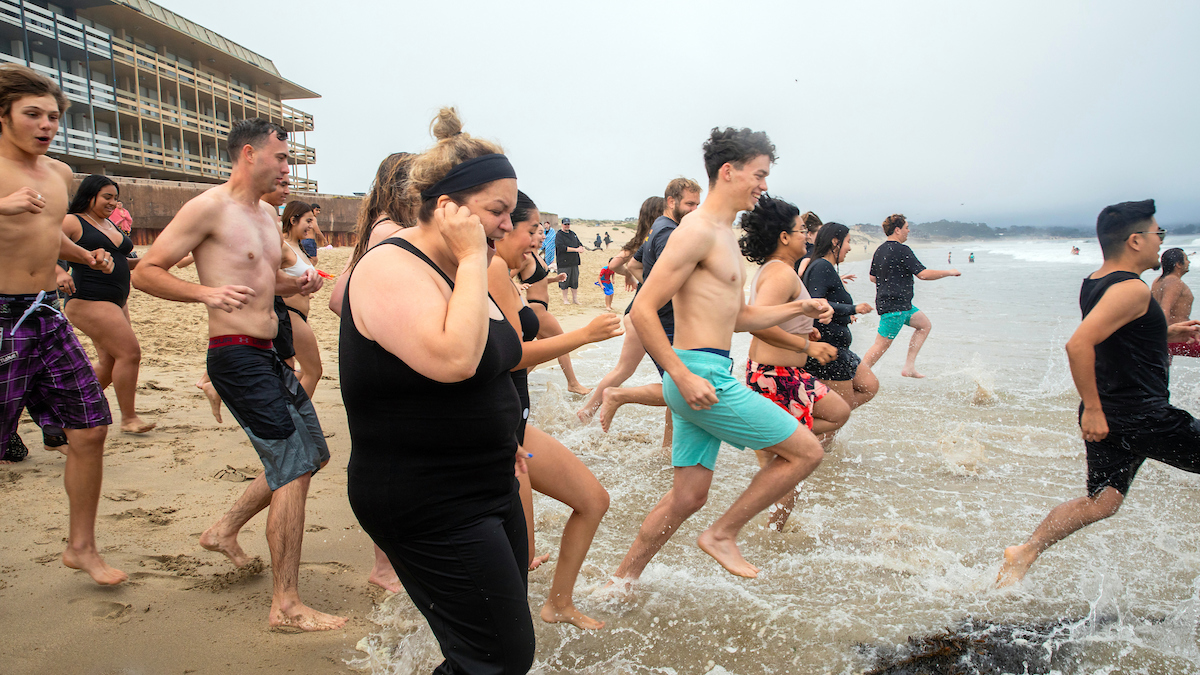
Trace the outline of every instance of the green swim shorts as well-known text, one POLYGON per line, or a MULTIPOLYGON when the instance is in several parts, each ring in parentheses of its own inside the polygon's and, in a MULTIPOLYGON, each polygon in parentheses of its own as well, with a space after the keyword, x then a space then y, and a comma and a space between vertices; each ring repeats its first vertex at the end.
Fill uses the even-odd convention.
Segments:
POLYGON ((895 339, 903 326, 908 325, 913 315, 920 311, 918 307, 912 306, 909 310, 887 313, 880 316, 878 331, 879 335, 890 340, 895 339))
POLYGON ((719 402, 707 410, 694 410, 689 406, 668 374, 663 375, 663 395, 672 412, 673 425, 672 464, 676 467, 690 467, 698 464, 713 471, 722 440, 737 448, 761 449, 778 444, 792 435, 798 427, 797 420, 769 399, 751 390, 731 375, 732 360, 725 356, 707 351, 675 349, 676 353, 690 371, 713 384, 719 402))

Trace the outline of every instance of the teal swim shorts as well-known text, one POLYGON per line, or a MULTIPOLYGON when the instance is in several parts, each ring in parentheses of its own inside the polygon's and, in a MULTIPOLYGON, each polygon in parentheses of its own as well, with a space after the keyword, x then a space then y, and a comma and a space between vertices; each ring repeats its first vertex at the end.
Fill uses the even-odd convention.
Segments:
POLYGON ((913 315, 920 311, 918 307, 912 306, 909 310, 889 313, 881 315, 878 330, 878 334, 887 339, 891 340, 896 338, 903 326, 908 325, 913 315))
POLYGON ((792 435, 799 425, 796 419, 769 399, 751 390, 731 375, 732 360, 725 356, 707 351, 675 349, 676 353, 690 371, 713 384, 719 402, 707 410, 694 410, 689 406, 668 374, 663 375, 663 395, 672 412, 673 426, 672 463, 676 468, 700 465, 713 471, 722 440, 737 448, 761 449, 778 444, 792 435))

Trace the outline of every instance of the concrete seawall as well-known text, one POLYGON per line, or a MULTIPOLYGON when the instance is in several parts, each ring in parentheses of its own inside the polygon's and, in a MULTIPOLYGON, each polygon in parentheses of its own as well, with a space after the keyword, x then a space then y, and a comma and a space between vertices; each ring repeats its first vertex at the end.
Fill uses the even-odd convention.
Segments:
MULTIPOLYGON (((118 184, 121 200, 133 217, 132 239, 136 245, 149 245, 186 202, 215 185, 211 184, 108 176, 118 184)), ((336 246, 349 246, 354 244, 354 231, 361 197, 321 194, 293 194, 291 199, 299 199, 319 204, 321 208, 319 225, 328 240, 336 246)), ((71 190, 72 196, 87 174, 75 174, 71 190)))

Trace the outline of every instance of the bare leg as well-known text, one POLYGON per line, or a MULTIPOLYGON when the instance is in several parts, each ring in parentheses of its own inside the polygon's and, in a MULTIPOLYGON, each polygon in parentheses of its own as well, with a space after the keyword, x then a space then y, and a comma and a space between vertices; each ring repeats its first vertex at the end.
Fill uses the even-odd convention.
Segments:
POLYGON ((671 410, 667 407, 665 414, 664 434, 662 444, 663 450, 667 452, 668 458, 670 457, 670 452, 672 448, 673 438, 673 419, 671 410))
POLYGON ((269 619, 270 626, 275 629, 310 631, 332 630, 344 625, 348 619, 319 612, 303 604, 298 596, 298 570, 300 561, 305 515, 305 505, 311 474, 307 474, 280 487, 272 493, 267 521, 267 539, 271 557, 273 584, 273 593, 269 619))
POLYGON ((638 579, 650 561, 687 518, 700 509, 706 502, 712 479, 713 473, 701 465, 687 467, 674 468, 673 487, 656 505, 646 517, 631 548, 614 574, 615 580, 609 585, 626 585, 638 579))
POLYGON ((95 541, 95 524, 103 475, 103 451, 108 426, 102 426, 89 429, 66 429, 70 448, 67 455, 64 482, 69 502, 69 533, 68 544, 62 556, 63 564, 69 568, 84 570, 99 585, 112 585, 121 583, 128 578, 125 573, 106 564, 99 553, 95 541))
POLYGON ((576 413, 581 422, 588 423, 600 405, 602 392, 610 387, 618 387, 633 375, 645 354, 644 349, 631 320, 626 317, 624 321, 625 333, 618 362, 614 368, 606 374, 593 390, 583 405, 576 413))
POLYGON ((909 320, 908 324, 915 329, 911 339, 904 368, 901 373, 903 377, 924 378, 915 368, 915 361, 920 350, 931 330, 931 322, 922 311, 917 311, 909 320))
MULTIPOLYGON (((563 329, 555 317, 539 305, 534 304, 535 310, 540 322, 539 338, 548 338, 563 334, 563 329)), ((590 390, 579 383, 574 371, 569 354, 558 357, 558 362, 567 380, 569 392, 587 396, 590 390)), ((566 292, 564 288, 564 302, 566 292)))
POLYGON ((853 410, 869 401, 877 394, 879 386, 878 380, 864 360, 859 366, 853 379, 846 381, 824 380, 823 382, 839 395, 849 406, 850 410, 853 410))
POLYGON ((309 397, 311 399, 323 373, 323 367, 319 347, 312 329, 307 323, 297 317, 293 317, 293 343, 296 353, 295 359, 300 363, 300 374, 299 378, 302 386, 309 397))
POLYGON ((573 591, 580 570, 600 522, 609 507, 609 495, 594 476, 578 458, 559 442, 542 431, 530 426, 526 431, 526 446, 534 456, 529 459, 529 475, 534 489, 567 505, 573 510, 567 521, 562 534, 559 555, 549 596, 540 613, 542 619, 549 623, 566 622, 583 629, 598 629, 604 627, 604 622, 593 619, 581 613, 573 604, 573 591))
POLYGON ((571 304, 579 304, 577 297, 578 289, 574 287, 570 289, 571 295, 571 304))
POLYGON ((392 593, 399 593, 403 588, 393 567, 387 556, 377 545, 373 545, 374 551, 374 561, 373 568, 368 578, 368 582, 392 593))
POLYGON ((851 412, 849 404, 835 391, 831 390, 812 406, 813 423, 812 432, 819 438, 828 434, 832 434, 841 428, 848 420, 851 412))
POLYGON ((241 528, 253 517, 271 504, 272 493, 267 484, 265 474, 261 474, 253 480, 233 506, 213 525, 200 536, 200 545, 207 550, 224 554, 239 568, 245 566, 251 560, 238 543, 237 538, 241 528))
POLYGON ((221 400, 210 380, 206 371, 202 377, 195 385, 198 388, 204 393, 210 404, 212 411, 214 417, 218 423, 222 423, 221 408, 221 400))
POLYGON ((533 570, 542 563, 534 564, 536 559, 535 548, 534 513, 532 499, 532 490, 528 473, 518 475, 519 495, 527 527, 528 570, 533 570))
POLYGON ((1124 498, 1119 491, 1111 487, 1107 487, 1094 497, 1080 497, 1061 504, 1054 508, 1039 525, 1029 539, 1023 544, 1006 548, 1004 552, 1005 559, 996 581, 996 587, 1004 587, 1020 582, 1039 555, 1056 542, 1086 526, 1113 515, 1119 510, 1124 498))
POLYGON ((562 288, 563 304, 565 305, 570 304, 568 297, 568 288, 562 288))
POLYGON ((823 457, 823 450, 816 438, 804 425, 799 425, 795 432, 783 442, 765 449, 776 455, 755 476, 746 490, 716 522, 700 535, 697 541, 700 547, 732 574, 752 578, 756 577, 759 570, 744 559, 736 545, 736 538, 741 529, 751 518, 788 494, 818 466, 823 457))
POLYGON ((876 334, 875 341, 867 352, 863 357, 862 362, 868 365, 868 367, 873 369, 875 365, 882 356, 889 348, 893 340, 876 334))
POLYGON ((121 418, 121 430, 128 433, 144 433, 154 428, 156 424, 143 421, 136 413, 135 400, 141 350, 131 325, 127 309, 105 301, 71 300, 67 305, 67 312, 72 323, 91 338, 98 352, 97 377, 103 389, 112 384, 117 397, 121 418))
POLYGON ((644 405, 659 407, 665 407, 666 403, 662 396, 662 384, 651 384, 627 389, 616 387, 607 388, 601 395, 600 417, 602 430, 607 432, 609 428, 617 410, 626 403, 638 403, 644 405))

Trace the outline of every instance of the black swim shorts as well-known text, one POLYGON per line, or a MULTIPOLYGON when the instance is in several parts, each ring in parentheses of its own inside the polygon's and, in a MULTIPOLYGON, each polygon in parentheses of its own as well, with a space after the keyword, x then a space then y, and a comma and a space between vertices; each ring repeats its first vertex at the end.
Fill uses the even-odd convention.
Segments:
POLYGON ((1106 487, 1112 487, 1125 496, 1142 462, 1149 458, 1192 473, 1200 473, 1200 422, 1184 410, 1170 406, 1148 413, 1125 416, 1106 415, 1110 433, 1103 441, 1086 442, 1088 471, 1087 488, 1089 496, 1095 496, 1106 487))
POLYGON ((215 390, 249 438, 263 464, 268 485, 272 491, 304 475, 317 472, 330 454, 313 405, 293 373, 269 345, 235 344, 224 346, 210 346, 223 338, 212 338, 207 357, 207 370, 215 390))
POLYGON ((293 344, 293 331, 289 309, 281 296, 275 296, 274 307, 278 322, 278 332, 273 342, 275 351, 279 354, 280 359, 285 361, 296 355, 293 344))

